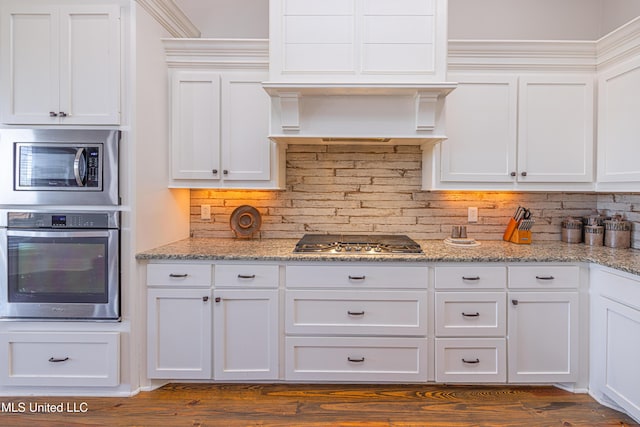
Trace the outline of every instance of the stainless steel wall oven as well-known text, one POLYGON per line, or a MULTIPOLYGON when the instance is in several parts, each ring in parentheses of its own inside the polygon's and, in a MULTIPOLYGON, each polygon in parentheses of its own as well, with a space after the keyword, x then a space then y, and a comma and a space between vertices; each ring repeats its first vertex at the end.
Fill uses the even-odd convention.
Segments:
POLYGON ((24 319, 92 320, 115 321, 120 319, 119 258, 119 212, 85 211, 53 212, 31 211, 0 211, 0 258, 8 261, 0 266, 0 319, 24 319))
POLYGON ((11 159, 10 167, 0 169, 0 204, 39 205, 119 205, 118 170, 118 147, 121 133, 117 130, 39 129, 1 129, 0 134, 0 158, 11 159))

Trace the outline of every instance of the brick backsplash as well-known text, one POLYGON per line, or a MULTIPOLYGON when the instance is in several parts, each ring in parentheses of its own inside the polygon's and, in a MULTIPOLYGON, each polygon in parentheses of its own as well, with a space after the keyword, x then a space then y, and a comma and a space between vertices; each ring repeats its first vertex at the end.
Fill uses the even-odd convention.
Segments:
POLYGON ((299 238, 305 233, 403 233, 417 239, 443 239, 449 235, 452 225, 466 224, 469 236, 480 240, 500 240, 506 223, 518 205, 530 207, 536 223, 533 228, 534 240, 560 240, 560 222, 568 215, 581 216, 593 213, 598 209, 605 214, 619 213, 634 222, 634 247, 640 247, 640 193, 626 194, 498 192, 463 192, 441 191, 430 192, 421 190, 421 149, 417 146, 289 145, 286 157, 286 191, 191 190, 191 232, 194 237, 233 237, 228 220, 236 207, 246 204, 256 207, 262 216, 262 227, 256 238, 299 238), (471 205, 479 208, 479 222, 467 224, 467 208, 471 205), (203 203, 211 205, 211 220, 200 220, 200 207, 203 203))

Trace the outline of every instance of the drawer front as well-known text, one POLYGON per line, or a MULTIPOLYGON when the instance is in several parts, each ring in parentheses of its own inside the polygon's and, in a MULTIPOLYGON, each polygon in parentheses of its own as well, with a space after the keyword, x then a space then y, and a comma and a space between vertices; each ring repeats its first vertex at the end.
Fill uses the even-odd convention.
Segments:
POLYGON ((215 265, 215 282, 214 284, 216 288, 225 288, 223 287, 236 288, 256 287, 263 288, 277 288, 279 283, 279 265, 236 264, 231 265, 215 265))
POLYGON ((1 335, 2 354, 5 361, 1 368, 0 383, 10 386, 115 386, 119 384, 119 332, 93 333, 77 333, 73 332, 61 333, 39 332, 8 332, 1 335))
POLYGON ((435 266, 435 289, 504 289, 506 286, 506 277, 507 279, 506 267, 502 266, 435 266))
POLYGON ((502 338, 448 339, 444 338, 436 338, 435 348, 436 382, 462 382, 466 383, 475 382, 485 383, 492 382, 506 382, 506 340, 502 338))
POLYGON ((369 381, 374 382, 387 381, 400 382, 427 381, 427 338, 378 338, 344 337, 339 338, 327 337, 287 337, 286 342, 285 380, 338 381, 369 381))
POLYGON ((354 264, 341 266, 329 265, 321 266, 295 265, 286 267, 286 285, 290 288, 307 288, 311 287, 320 288, 348 288, 352 289, 365 288, 409 288, 426 289, 428 284, 428 266, 378 266, 354 264))
POLYGON ((169 263, 165 264, 147 264, 147 286, 179 286, 202 287, 210 287, 212 282, 212 266, 208 264, 178 263, 169 263))
POLYGON ((427 334, 427 291, 325 291, 303 290, 287 290, 285 319, 286 325, 286 333, 290 334, 377 335, 408 335, 423 336, 427 334))
POLYGON ((436 335, 445 337, 476 336, 504 336, 506 332, 506 292, 436 292, 435 299, 435 315, 436 335))
POLYGON ((578 288, 580 279, 579 267, 576 265, 534 265, 530 266, 509 266, 509 288, 537 288, 542 289, 565 288, 578 288))

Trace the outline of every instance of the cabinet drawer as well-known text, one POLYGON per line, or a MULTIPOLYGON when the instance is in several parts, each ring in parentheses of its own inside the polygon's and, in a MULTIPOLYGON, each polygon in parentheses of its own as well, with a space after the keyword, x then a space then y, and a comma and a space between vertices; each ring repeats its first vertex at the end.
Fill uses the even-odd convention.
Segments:
POLYGON ((435 348, 436 382, 506 382, 506 340, 502 338, 487 338, 459 339, 437 338, 435 348))
POLYGON ((506 287, 506 268, 503 266, 437 266, 435 269, 435 289, 502 289, 506 287))
POLYGON ((579 267, 576 265, 534 265, 530 266, 509 266, 509 288, 538 288, 542 289, 559 288, 577 288, 579 285, 579 267))
POLYGON ((287 337, 285 343, 286 348, 285 373, 285 380, 340 381, 370 381, 374 382, 387 381, 427 381, 427 338, 404 338, 320 337, 287 337))
POLYGON ((40 332, 8 332, 1 335, 2 357, 5 362, 1 366, 0 383, 11 386, 115 386, 119 384, 119 332, 92 333, 68 332, 62 333, 40 332))
POLYGON ((436 292, 435 299, 436 336, 504 336, 506 332, 506 293, 502 292, 436 292))
POLYGON ((169 263, 165 264, 149 264, 147 267, 147 286, 187 286, 210 287, 212 282, 212 266, 208 264, 178 263, 169 263))
POLYGON ((279 283, 279 265, 233 264, 235 265, 215 265, 215 287, 229 287, 233 288, 242 287, 250 287, 277 288, 279 283))
POLYGON ((424 336, 427 332, 427 291, 325 291, 303 290, 286 290, 286 332, 290 334, 337 334, 362 335, 366 334, 385 335, 409 335, 424 336))
POLYGON ((342 266, 328 265, 308 266, 287 266, 286 273, 286 285, 290 288, 301 288, 314 287, 329 288, 333 287, 360 288, 413 288, 426 289, 428 282, 428 268, 421 266, 378 266, 355 264, 350 264, 342 266))

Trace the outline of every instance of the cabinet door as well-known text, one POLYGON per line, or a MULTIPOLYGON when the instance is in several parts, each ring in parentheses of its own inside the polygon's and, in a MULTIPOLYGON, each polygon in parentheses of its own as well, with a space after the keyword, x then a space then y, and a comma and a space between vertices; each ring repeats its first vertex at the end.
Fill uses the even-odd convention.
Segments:
POLYGON ((50 117, 50 112, 59 112, 59 40, 59 15, 57 7, 47 6, 29 7, 13 2, 4 4, 1 11, 1 70, 0 83, 2 87, 2 122, 10 124, 31 124, 40 123, 47 124, 58 123, 58 117, 50 117))
POLYGON ((458 81, 458 87, 447 97, 446 113, 448 140, 443 142, 441 147, 440 178, 441 182, 497 182, 510 183, 515 180, 510 174, 516 171, 516 131, 517 109, 517 78, 513 76, 488 75, 484 76, 450 73, 449 80, 458 81))
POLYGON ((224 73, 222 77, 221 95, 222 99, 221 113, 222 141, 222 164, 224 180, 233 180, 268 181, 271 177, 270 163, 271 147, 272 142, 268 139, 269 129, 269 111, 270 99, 267 93, 262 89, 262 82, 268 79, 268 73, 224 73))
POLYGON ((197 179, 217 181, 221 176, 220 165, 220 74, 211 72, 176 71, 172 76, 171 105, 171 173, 173 179, 197 179))
POLYGON ((578 358, 578 292, 509 292, 508 297, 508 358, 509 362, 508 375, 509 382, 535 383, 540 382, 573 382, 577 380, 578 358))
POLYGON ((60 96, 58 112, 61 124, 118 124, 120 120, 120 42, 119 5, 77 6, 61 8, 60 19, 60 96))
POLYGON ((604 362, 600 369, 600 374, 603 378, 603 387, 606 394, 637 419, 640 415, 640 369, 638 365, 637 357, 640 352, 640 324, 640 311, 605 297, 598 297, 598 313, 594 316, 603 323, 597 327, 603 331, 594 337, 600 357, 596 361, 604 362))
POLYGON ((25 6, 18 2, 7 2, 2 11, 2 94, 2 122, 12 124, 118 124, 120 120, 120 34, 119 5, 60 6, 25 6))
MULTIPOLYGON (((609 182, 616 183, 628 182, 633 183, 640 182, 640 164, 637 160, 640 156, 640 146, 637 142, 637 137, 640 132, 640 122, 636 113, 640 110, 640 59, 635 59, 624 64, 602 73, 598 81, 598 176, 598 181, 605 183, 609 182)), ((635 185, 627 188, 634 191, 639 187, 635 185)), ((621 184, 613 185, 611 189, 615 191, 621 184)))
POLYGON ((279 318, 278 313, 278 290, 217 290, 213 292, 215 297, 214 318, 214 380, 247 380, 278 379, 279 318))
POLYGON ((519 80, 518 157, 518 180, 522 182, 589 182, 593 181, 594 143, 594 86, 593 77, 589 75, 537 75, 533 76, 521 76, 519 80))
POLYGON ((148 323, 148 378, 179 379, 211 379, 211 349, 212 337, 210 289, 153 289, 148 289, 148 323))

